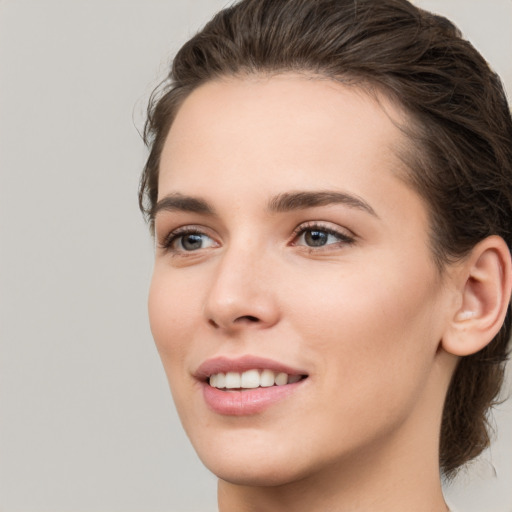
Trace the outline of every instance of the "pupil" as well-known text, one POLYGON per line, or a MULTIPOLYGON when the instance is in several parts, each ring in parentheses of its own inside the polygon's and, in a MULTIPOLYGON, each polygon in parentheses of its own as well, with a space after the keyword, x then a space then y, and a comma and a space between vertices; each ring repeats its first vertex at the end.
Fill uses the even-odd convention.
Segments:
POLYGON ((307 231, 305 234, 305 240, 308 246, 321 246, 326 244, 328 236, 328 234, 322 231, 314 230, 312 231, 307 231))
POLYGON ((198 234, 189 234, 185 236, 184 236, 182 240, 182 245, 185 250, 193 250, 201 248, 202 242, 202 236, 198 234))

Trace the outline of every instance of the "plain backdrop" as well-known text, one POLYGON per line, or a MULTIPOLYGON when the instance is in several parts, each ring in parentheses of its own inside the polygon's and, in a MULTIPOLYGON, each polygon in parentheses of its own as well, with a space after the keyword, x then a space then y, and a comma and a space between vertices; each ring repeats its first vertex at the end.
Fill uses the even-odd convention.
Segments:
MULTIPOLYGON (((137 184, 146 153, 139 136, 149 91, 165 76, 170 59, 179 46, 227 2, 223 0, 0 0, 0 512, 187 512, 216 510, 215 479, 199 463, 180 427, 149 330, 146 311, 146 298, 152 263, 152 242, 137 208, 137 184)), ((445 491, 460 512, 512 512, 512 402, 508 400, 494 412, 500 435, 489 451, 445 491)), ((417 3, 452 17, 501 74, 512 92, 512 0, 425 0, 417 3)))

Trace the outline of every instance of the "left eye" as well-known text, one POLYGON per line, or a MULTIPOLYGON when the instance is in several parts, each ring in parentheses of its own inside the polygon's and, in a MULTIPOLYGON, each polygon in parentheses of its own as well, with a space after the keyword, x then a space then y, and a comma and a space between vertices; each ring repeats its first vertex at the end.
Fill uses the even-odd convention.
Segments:
POLYGON ((306 228, 301 231, 298 236, 295 245, 299 245, 311 247, 320 247, 342 242, 349 243, 353 241, 350 237, 325 228, 306 228))
POLYGON ((215 244, 214 240, 205 234, 201 233, 190 232, 178 235, 172 240, 172 249, 180 251, 188 251, 188 252, 206 248, 211 247, 215 244))

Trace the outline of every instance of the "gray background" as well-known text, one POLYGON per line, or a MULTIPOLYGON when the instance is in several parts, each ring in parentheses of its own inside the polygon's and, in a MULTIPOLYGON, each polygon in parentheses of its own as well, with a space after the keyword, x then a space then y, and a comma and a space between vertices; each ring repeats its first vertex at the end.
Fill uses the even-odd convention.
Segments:
MULTIPOLYGON (((141 129, 147 95, 165 74, 168 61, 179 45, 227 1, 221 0, 174 1, 170 0, 0 0, 0 472, 0 512, 216 511, 215 480, 198 461, 180 428, 148 327, 146 315, 146 295, 151 272, 152 245, 136 205, 137 180, 146 154, 136 129, 141 129)), ((500 435, 493 448, 446 492, 461 512, 512 512, 512 402, 508 400, 494 414, 500 435)), ((512 92, 512 0, 425 0, 417 3, 452 17, 502 75, 512 92)))

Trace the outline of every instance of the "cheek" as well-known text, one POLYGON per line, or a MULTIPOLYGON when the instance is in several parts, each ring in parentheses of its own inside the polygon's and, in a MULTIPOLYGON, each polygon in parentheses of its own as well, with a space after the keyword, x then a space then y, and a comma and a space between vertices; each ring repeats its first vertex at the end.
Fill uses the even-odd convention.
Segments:
POLYGON ((436 287, 418 276, 429 275, 428 267, 424 267, 422 272, 413 267, 398 266, 396 272, 389 268, 385 274, 371 271, 370 266, 363 271, 345 273, 337 276, 333 273, 328 277, 317 276, 313 285, 293 295, 293 303, 289 309, 293 311, 303 337, 307 338, 306 349, 314 357, 320 357, 319 367, 327 387, 334 388, 347 397, 356 397, 360 404, 368 397, 373 401, 405 398, 401 395, 408 390, 412 393, 414 386, 420 387, 427 377, 438 344, 435 312, 437 297, 436 287))
POLYGON ((149 292, 148 307, 150 327, 157 348, 167 371, 170 364, 177 368, 182 363, 187 345, 186 337, 194 323, 193 309, 191 300, 195 294, 189 293, 183 293, 179 285, 165 273, 155 268, 149 292))
POLYGON ((161 360, 163 365, 174 401, 182 421, 186 422, 190 412, 187 405, 189 398, 194 392, 193 381, 190 377, 188 360, 190 353, 193 329, 198 325, 196 301, 197 293, 191 293, 190 289, 184 288, 176 278, 165 271, 161 272, 156 267, 152 280, 149 292, 148 308, 151 331, 161 360))

